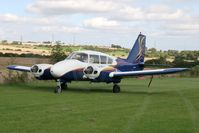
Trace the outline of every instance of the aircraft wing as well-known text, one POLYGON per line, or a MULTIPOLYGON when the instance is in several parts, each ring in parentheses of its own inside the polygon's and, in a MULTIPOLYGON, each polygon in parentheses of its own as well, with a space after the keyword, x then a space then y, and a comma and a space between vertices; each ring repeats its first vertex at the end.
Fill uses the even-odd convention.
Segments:
POLYGON ((109 75, 109 77, 113 78, 114 77, 123 77, 138 76, 152 75, 156 75, 169 74, 176 73, 184 71, 189 70, 188 68, 170 68, 168 69, 163 69, 149 70, 135 71, 119 72, 111 72, 109 75))
POLYGON ((11 65, 7 66, 7 69, 20 71, 29 72, 31 71, 31 67, 23 66, 22 66, 11 65))

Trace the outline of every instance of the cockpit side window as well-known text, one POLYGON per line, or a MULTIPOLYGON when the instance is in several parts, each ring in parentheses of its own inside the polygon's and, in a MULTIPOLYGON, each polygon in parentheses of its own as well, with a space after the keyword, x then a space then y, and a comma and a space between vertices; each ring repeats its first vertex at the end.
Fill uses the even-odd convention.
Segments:
POLYGON ((74 59, 78 60, 82 62, 88 63, 88 54, 82 53, 75 53, 71 56, 69 56, 71 57, 67 59, 74 59))
POLYGON ((99 64, 99 55, 90 55, 90 58, 89 63, 98 64, 99 64))
POLYGON ((108 64, 112 64, 113 63, 113 59, 109 57, 108 58, 108 64))
POLYGON ((107 57, 105 56, 100 56, 101 62, 101 64, 107 64, 107 57))

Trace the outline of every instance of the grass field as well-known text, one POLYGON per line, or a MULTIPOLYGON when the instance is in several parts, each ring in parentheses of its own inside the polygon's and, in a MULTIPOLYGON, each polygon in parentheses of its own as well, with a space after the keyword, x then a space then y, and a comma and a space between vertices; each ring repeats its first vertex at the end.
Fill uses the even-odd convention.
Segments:
POLYGON ((63 133, 133 133, 182 133, 199 133, 199 78, 164 78, 162 79, 154 79, 151 88, 147 88, 148 80, 128 79, 124 80, 121 84, 122 91, 118 94, 112 94, 112 85, 100 84, 90 84, 86 82, 74 82, 69 85, 69 90, 65 91, 59 95, 54 94, 53 92, 55 84, 53 81, 24 84, 6 85, 0 85, 0 133, 63 133))

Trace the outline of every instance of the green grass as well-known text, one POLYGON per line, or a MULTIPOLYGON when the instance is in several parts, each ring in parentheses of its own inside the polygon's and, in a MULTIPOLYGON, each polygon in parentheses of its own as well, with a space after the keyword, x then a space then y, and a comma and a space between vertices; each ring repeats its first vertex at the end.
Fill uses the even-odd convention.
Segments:
POLYGON ((104 133, 141 133, 186 133, 199 132, 199 78, 164 78, 162 79, 154 79, 151 88, 146 88, 149 80, 125 79, 121 84, 122 91, 118 94, 112 94, 112 85, 100 84, 90 84, 86 82, 74 82, 69 85, 69 90, 65 91, 59 95, 54 94, 53 92, 55 84, 53 81, 24 84, 6 85, 0 85, 0 133, 38 133, 42 132, 53 133, 104 133))

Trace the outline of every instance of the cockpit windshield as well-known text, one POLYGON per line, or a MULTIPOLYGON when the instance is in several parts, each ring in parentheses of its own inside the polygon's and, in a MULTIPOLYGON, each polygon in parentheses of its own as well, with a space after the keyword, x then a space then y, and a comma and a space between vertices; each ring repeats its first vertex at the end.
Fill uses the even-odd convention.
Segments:
POLYGON ((88 63, 88 54, 82 53, 74 53, 70 54, 67 58, 68 59, 74 59, 78 60, 82 62, 88 63))

